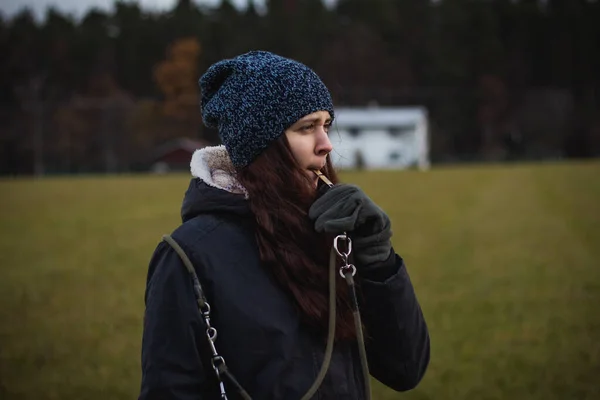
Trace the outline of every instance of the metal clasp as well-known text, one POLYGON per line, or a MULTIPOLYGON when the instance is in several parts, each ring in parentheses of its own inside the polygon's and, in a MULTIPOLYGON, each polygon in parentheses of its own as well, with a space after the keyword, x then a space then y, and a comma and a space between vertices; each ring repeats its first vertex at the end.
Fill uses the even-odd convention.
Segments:
POLYGON ((336 251, 339 256, 346 260, 352 251, 352 241, 345 233, 335 237, 334 242, 334 247, 336 251), (346 243, 347 252, 341 252, 339 249, 338 244, 338 240, 341 239, 345 241, 346 243))
POLYGON ((348 235, 345 233, 335 237, 334 242, 334 248, 339 256, 342 258, 344 265, 339 268, 339 273, 342 278, 345 278, 347 273, 351 273, 353 277, 356 273, 356 267, 348 262, 348 258, 352 251, 352 241, 348 235), (345 240, 346 246, 346 251, 340 251, 338 244, 338 240, 345 240))
POLYGON ((346 278, 346 275, 349 271, 353 277, 356 273, 356 268, 353 264, 349 264, 341 267, 340 266, 339 273, 342 278, 346 278))

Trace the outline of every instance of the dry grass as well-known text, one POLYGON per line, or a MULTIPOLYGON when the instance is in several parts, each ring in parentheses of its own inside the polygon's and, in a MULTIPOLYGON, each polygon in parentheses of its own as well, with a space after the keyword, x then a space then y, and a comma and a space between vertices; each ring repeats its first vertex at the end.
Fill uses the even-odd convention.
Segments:
MULTIPOLYGON (((345 173, 344 180, 359 184, 389 213, 393 221, 395 248, 406 260, 431 331, 433 360, 422 384, 409 394, 398 394, 376 385, 375 399, 600 399, 600 311, 600 163, 580 163, 436 169, 427 173, 409 172, 345 173)), ((189 178, 182 176, 146 176, 71 178, 38 180, 4 180, 0 186, 0 399, 129 399, 137 397, 140 376, 139 359, 144 286, 147 262, 161 235, 174 229, 179 221, 179 206, 189 178)))

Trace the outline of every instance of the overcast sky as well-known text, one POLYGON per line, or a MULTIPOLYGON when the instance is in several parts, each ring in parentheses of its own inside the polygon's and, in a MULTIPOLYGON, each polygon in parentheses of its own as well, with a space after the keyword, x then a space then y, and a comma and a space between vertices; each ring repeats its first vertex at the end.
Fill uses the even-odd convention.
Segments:
MULTIPOLYGON (((32 9, 38 18, 42 19, 48 7, 52 6, 64 13, 65 12, 73 15, 78 18, 84 15, 89 8, 94 7, 106 10, 111 10, 115 0, 0 0, 0 11, 4 17, 11 17, 16 13, 26 7, 32 9)), ((163 10, 172 8, 176 0, 138 0, 137 2, 145 9, 163 10)), ((193 0, 197 3, 212 6, 219 4, 222 0, 193 0)), ((241 7, 246 7, 248 0, 232 0, 233 3, 241 7)), ((260 6, 264 5, 264 0, 255 0, 255 4, 260 6)))

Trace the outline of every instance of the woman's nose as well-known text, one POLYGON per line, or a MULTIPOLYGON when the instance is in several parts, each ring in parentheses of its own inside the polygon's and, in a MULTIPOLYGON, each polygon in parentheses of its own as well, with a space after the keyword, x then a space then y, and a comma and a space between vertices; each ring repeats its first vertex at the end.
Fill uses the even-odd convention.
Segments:
POLYGON ((315 153, 318 155, 326 155, 332 151, 333 147, 327 133, 322 126, 319 132, 315 149, 315 153))

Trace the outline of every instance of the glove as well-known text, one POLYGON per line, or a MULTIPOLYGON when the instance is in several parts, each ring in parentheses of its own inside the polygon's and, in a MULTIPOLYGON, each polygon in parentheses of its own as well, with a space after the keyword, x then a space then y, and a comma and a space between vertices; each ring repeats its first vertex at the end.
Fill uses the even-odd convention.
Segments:
POLYGON ((390 239, 392 235, 389 217, 357 186, 348 184, 339 184, 330 188, 313 203, 309 210, 309 218, 315 221, 315 231, 336 234, 347 232, 352 239, 354 256, 358 268, 385 261, 390 257, 391 245, 390 239))

